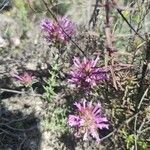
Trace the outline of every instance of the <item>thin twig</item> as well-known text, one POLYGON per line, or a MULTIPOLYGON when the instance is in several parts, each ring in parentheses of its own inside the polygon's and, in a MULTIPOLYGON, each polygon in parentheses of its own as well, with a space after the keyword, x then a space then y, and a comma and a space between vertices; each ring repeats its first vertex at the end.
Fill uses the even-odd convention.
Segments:
POLYGON ((144 78, 145 78, 148 66, 148 65, 150 62, 150 42, 149 35, 146 34, 147 41, 146 42, 145 56, 146 57, 144 63, 143 64, 142 71, 142 75, 140 81, 139 94, 141 90, 142 92, 144 78))
POLYGON ((112 35, 110 27, 110 9, 109 0, 106 0, 105 5, 105 11, 106 15, 105 28, 106 41, 106 45, 107 51, 109 54, 109 56, 111 56, 111 52, 115 51, 114 50, 114 48, 112 42, 112 35))
POLYGON ((42 97, 42 95, 40 94, 32 94, 28 92, 20 91, 9 89, 0 88, 0 92, 3 91, 1 92, 6 92, 20 94, 25 94, 37 97, 42 97))
POLYGON ((0 123, 0 126, 4 126, 14 131, 23 132, 31 131, 37 128, 37 126, 34 126, 28 129, 18 129, 10 126, 4 123, 0 123))
POLYGON ((9 1, 6 2, 6 0, 1 5, 4 5, 0 8, 0 13, 9 4, 9 1), (6 3, 5 3, 6 2, 6 3))
POLYGON ((93 21, 93 27, 95 27, 96 23, 96 19, 98 14, 96 14, 96 13, 98 6, 99 0, 96 0, 96 3, 95 3, 93 12, 89 21, 89 27, 90 25, 93 21))
POLYGON ((16 122, 24 121, 24 120, 28 119, 28 116, 25 116, 25 117, 18 119, 16 119, 9 121, 11 119, 7 119, 2 117, 0 118, 6 122, 7 121, 7 123, 5 124, 9 125, 7 124, 12 124, 16 122))
POLYGON ((27 137, 23 139, 19 146, 18 150, 22 150, 22 147, 25 142, 28 138, 27 137))
POLYGON ((150 130, 150 127, 148 127, 139 132, 139 134, 143 133, 149 130, 150 130))
POLYGON ((116 7, 116 11, 117 10, 119 14, 124 20, 128 25, 135 33, 137 35, 143 40, 145 40, 133 27, 126 18, 123 14, 121 9, 119 9, 119 8, 116 1, 114 0, 112 0, 112 2, 114 6, 115 9, 116 7))
MULTIPOLYGON (((126 124, 127 124, 131 121, 136 117, 136 115, 140 114, 143 112, 140 110, 135 114, 133 115, 123 122, 122 122, 120 126, 112 131, 112 132, 105 136, 106 137, 101 138, 101 141, 103 141, 110 137, 119 130, 126 124)), ((147 128, 147 130, 148 130, 148 129, 147 128)))
MULTIPOLYGON (((134 149, 137 150, 137 142, 138 138, 137 129, 137 125, 138 113, 135 117, 134 126, 134 149)), ((145 91, 141 99, 137 108, 139 110, 140 110, 142 103, 144 99, 148 92, 150 85, 145 91)))
POLYGON ((137 108, 140 109, 142 103, 144 99, 147 94, 150 87, 150 84, 147 89, 145 91, 141 99, 137 108))
POLYGON ((135 117, 134 126, 134 146, 135 150, 137 150, 137 143, 138 137, 136 132, 137 130, 137 123, 138 113, 135 117))
POLYGON ((14 134, 5 130, 1 128, 0 129, 1 131, 6 134, 14 137, 20 139, 22 139, 22 137, 21 137, 16 134, 14 134))
POLYGON ((144 118, 137 132, 138 133, 140 133, 142 129, 145 124, 146 120, 146 118, 144 118))

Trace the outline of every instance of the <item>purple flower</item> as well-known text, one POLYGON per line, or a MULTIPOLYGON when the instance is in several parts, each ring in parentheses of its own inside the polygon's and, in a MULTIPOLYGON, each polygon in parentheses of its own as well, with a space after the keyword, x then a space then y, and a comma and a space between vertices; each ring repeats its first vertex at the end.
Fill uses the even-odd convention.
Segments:
POLYGON ((97 85, 97 81, 98 82, 102 80, 106 80, 108 78, 106 73, 107 71, 107 70, 101 67, 96 67, 96 65, 98 61, 99 58, 98 57, 94 60, 89 60, 85 58, 84 58, 82 62, 81 62, 78 57, 77 59, 76 56, 73 60, 74 66, 72 70, 69 75, 70 75, 70 79, 68 81, 71 83, 75 84, 79 87, 83 87, 87 88, 92 87, 97 85))
POLYGON ((108 121, 106 117, 102 117, 101 110, 101 105, 99 103, 95 106, 93 106, 92 102, 87 102, 85 99, 82 104, 80 103, 75 102, 74 104, 77 108, 77 115, 69 115, 68 120, 68 124, 72 127, 76 127, 78 129, 78 133, 76 134, 84 134, 83 139, 83 140, 87 140, 89 135, 90 135, 98 141, 100 140, 99 136, 98 129, 102 129, 104 128, 108 129, 108 125, 107 123, 108 121))
POLYGON ((71 36, 75 33, 75 24, 70 21, 70 20, 65 17, 57 17, 57 22, 53 20, 46 19, 42 21, 41 26, 42 29, 45 33, 45 38, 50 42, 61 42, 65 43, 69 41, 71 36))
POLYGON ((12 77, 19 81, 20 81, 21 84, 27 85, 31 85, 33 83, 33 79, 34 79, 32 75, 26 72, 25 72, 21 74, 13 73, 11 73, 12 77))

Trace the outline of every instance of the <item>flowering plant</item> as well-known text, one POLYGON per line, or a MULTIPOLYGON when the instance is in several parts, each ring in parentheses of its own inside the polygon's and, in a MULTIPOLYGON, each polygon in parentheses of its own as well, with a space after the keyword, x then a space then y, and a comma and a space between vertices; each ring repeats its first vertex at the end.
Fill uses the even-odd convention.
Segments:
POLYGON ((91 103, 93 102, 88 102, 85 100, 84 99, 83 103, 79 103, 75 102, 74 104, 77 108, 77 115, 69 115, 68 122, 68 123, 71 127, 75 127, 79 130, 78 131, 76 135, 80 134, 80 133, 84 134, 83 139, 83 140, 87 140, 88 139, 88 135, 90 135, 96 139, 98 141, 100 141, 98 130, 98 129, 102 129, 104 128, 108 129, 108 125, 107 123, 108 121, 106 117, 102 117, 101 109, 101 105, 99 103, 95 106, 91 103))
POLYGON ((57 17, 57 21, 52 20, 48 19, 46 19, 41 22, 41 26, 42 30, 46 33, 45 36, 45 38, 48 40, 46 41, 53 42, 58 42, 65 43, 69 41, 71 37, 75 32, 75 24, 66 17, 57 17))
POLYGON ((97 57, 94 61, 93 59, 89 60, 86 58, 84 58, 82 62, 81 62, 78 57, 77 59, 76 56, 73 60, 74 66, 72 70, 69 75, 70 75, 70 79, 68 80, 69 82, 74 84, 78 86, 79 87, 84 87, 86 88, 96 86, 98 81, 106 80, 108 78, 106 73, 107 71, 107 70, 101 67, 96 67, 96 65, 98 61, 99 58, 97 57))

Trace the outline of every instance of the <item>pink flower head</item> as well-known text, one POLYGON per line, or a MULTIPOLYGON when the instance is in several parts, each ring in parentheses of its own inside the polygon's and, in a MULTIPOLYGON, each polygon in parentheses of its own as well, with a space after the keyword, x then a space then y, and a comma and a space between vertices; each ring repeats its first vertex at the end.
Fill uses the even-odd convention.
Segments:
POLYGON ((13 78, 14 78, 21 82, 21 84, 27 85, 31 85, 33 82, 33 76, 30 74, 26 72, 25 72, 21 74, 20 75, 16 73, 13 73, 11 74, 13 78))
POLYGON ((65 43, 69 41, 70 37, 75 33, 75 24, 71 22, 68 18, 64 17, 57 17, 57 22, 53 20, 46 19, 42 21, 41 26, 42 30, 47 34, 45 36, 47 40, 51 42, 55 42, 57 41, 65 43))
POLYGON ((105 122, 109 122, 108 121, 106 117, 102 117, 101 110, 101 105, 98 103, 96 106, 92 105, 92 102, 87 102, 85 99, 82 104, 80 103, 75 102, 74 104, 77 108, 77 115, 69 115, 68 122, 68 124, 72 127, 76 127, 78 130, 79 134, 84 134, 83 139, 83 140, 87 140, 88 139, 88 135, 90 135, 98 141, 100 140, 99 136, 98 129, 102 129, 104 128, 108 129, 108 124, 105 122))
POLYGON ((99 58, 98 57, 94 60, 89 60, 85 58, 84 58, 82 62, 81 62, 78 57, 77 59, 76 56, 73 60, 74 66, 71 72, 70 73, 70 79, 68 81, 71 83, 75 84, 80 87, 84 87, 86 88, 96 86, 98 81, 104 80, 107 79, 106 69, 105 71, 105 69, 100 67, 96 67, 96 65, 98 61, 99 58))

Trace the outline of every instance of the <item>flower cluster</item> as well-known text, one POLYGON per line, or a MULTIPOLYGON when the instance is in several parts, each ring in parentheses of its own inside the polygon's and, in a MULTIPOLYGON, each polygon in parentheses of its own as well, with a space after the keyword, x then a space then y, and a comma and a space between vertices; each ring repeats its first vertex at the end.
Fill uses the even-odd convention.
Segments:
MULTIPOLYGON (((106 117, 103 117, 100 103, 96 104, 98 105, 93 105, 92 102, 87 102, 84 98, 84 101, 80 103, 76 102, 73 104, 77 107, 77 111, 75 115, 71 114, 69 115, 68 119, 68 123, 71 127, 75 127, 77 130, 76 135, 83 135, 83 140, 87 140, 90 135, 98 141, 100 140, 99 134, 99 130, 104 128, 108 130, 108 121, 106 117)), ((89 89, 86 91, 88 91, 95 86, 101 81, 108 79, 107 73, 108 71, 106 68, 102 67, 97 67, 97 63, 99 59, 99 56, 95 59, 89 59, 85 58, 82 60, 76 57, 72 60, 74 64, 72 69, 69 74, 70 78, 69 77, 68 82, 73 84, 84 89, 89 89)), ((65 17, 57 17, 56 21, 47 19, 43 20, 41 24, 42 29, 45 33, 45 37, 48 41, 57 45, 57 43, 67 43, 75 32, 75 25, 70 20, 65 17)))
POLYGON ((78 133, 76 134, 84 134, 83 139, 83 140, 87 140, 89 135, 90 135, 98 141, 100 141, 98 130, 98 129, 102 129, 104 128, 108 129, 108 125, 107 123, 108 121, 106 117, 102 117, 101 110, 101 105, 99 103, 95 106, 91 103, 93 102, 87 102, 85 99, 82 104, 80 103, 75 102, 74 104, 77 108, 77 115, 69 115, 68 122, 68 124, 72 127, 76 127, 78 129, 78 133))
POLYGON ((72 70, 69 75, 70 75, 70 79, 68 80, 69 82, 74 84, 78 86, 79 87, 87 87, 85 88, 96 86, 98 81, 105 80, 107 79, 106 69, 100 67, 96 67, 97 62, 99 58, 97 57, 95 60, 91 59, 93 60, 89 60, 85 58, 84 58, 82 62, 81 62, 78 57, 77 59, 76 56, 73 61, 74 65, 73 69, 72 70))
POLYGON ((75 32, 75 24, 68 19, 69 18, 63 17, 57 17, 57 21, 47 19, 43 20, 41 24, 42 30, 46 33, 45 38, 50 42, 60 42, 64 43, 68 42, 70 38, 75 32))

